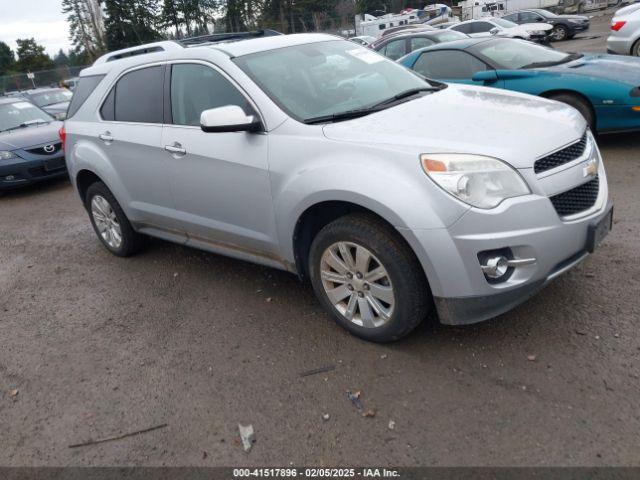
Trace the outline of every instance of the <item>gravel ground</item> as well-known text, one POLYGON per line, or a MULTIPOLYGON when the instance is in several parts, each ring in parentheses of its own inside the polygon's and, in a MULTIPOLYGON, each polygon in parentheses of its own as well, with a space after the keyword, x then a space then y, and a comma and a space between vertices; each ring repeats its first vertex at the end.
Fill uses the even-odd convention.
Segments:
POLYGON ((422 326, 405 341, 383 346, 360 341, 339 328, 321 310, 310 289, 289 274, 158 241, 134 258, 120 259, 110 255, 96 240, 86 215, 68 183, 61 181, 10 194, 0 200, 0 381, 0 465, 202 465, 456 465, 640 465, 640 340, 638 336, 640 277, 640 167, 638 134, 602 137, 601 142, 616 208, 614 230, 595 254, 522 306, 492 321, 469 327, 422 326), (166 427, 142 435, 93 446, 69 448, 70 444, 127 433, 167 423, 166 427), (238 423, 254 425, 257 441, 248 455, 238 442, 238 423), (376 411, 374 418, 364 418, 347 399, 346 391, 361 391, 363 405, 376 411), (335 370, 301 378, 301 371, 332 365, 335 370))

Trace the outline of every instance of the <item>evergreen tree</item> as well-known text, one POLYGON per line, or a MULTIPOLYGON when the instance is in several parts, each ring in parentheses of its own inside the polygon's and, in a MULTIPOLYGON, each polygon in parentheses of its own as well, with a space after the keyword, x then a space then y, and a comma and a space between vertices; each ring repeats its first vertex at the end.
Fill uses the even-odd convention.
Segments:
POLYGON ((102 7, 102 0, 62 0, 62 11, 67 16, 70 32, 70 38, 76 50, 86 52, 88 56, 94 59, 103 53, 105 48, 105 37, 104 14, 102 7))
POLYGON ((105 17, 106 45, 108 50, 115 50, 152 42, 162 37, 158 29, 161 23, 158 7, 158 0, 105 0, 105 17))
POLYGON ((35 39, 32 38, 28 39, 17 39, 17 55, 18 59, 17 64, 17 69, 22 72, 32 72, 40 70, 45 70, 53 68, 54 64, 50 57, 45 52, 45 48, 42 46, 36 43, 35 39))
POLYGON ((67 66, 69 66, 70 62, 69 63, 69 58, 61 48, 58 53, 56 55, 53 60, 56 67, 67 66))
POLYGON ((15 66, 15 58, 14 53, 9 46, 4 42, 0 41, 0 76, 6 74, 12 70, 15 66))

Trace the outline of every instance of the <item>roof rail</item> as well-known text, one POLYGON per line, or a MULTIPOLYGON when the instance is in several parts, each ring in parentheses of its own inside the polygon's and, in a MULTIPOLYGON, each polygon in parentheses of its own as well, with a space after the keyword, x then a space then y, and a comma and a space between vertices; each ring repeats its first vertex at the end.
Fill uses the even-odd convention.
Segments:
POLYGON ((175 41, 184 47, 190 47, 199 45, 242 40, 254 38, 258 38, 283 35, 279 31, 268 29, 254 31, 222 33, 205 35, 177 40, 175 41))
POLYGON ((101 64, 133 56, 153 53, 178 49, 183 47, 175 42, 171 41, 162 41, 158 42, 137 46, 110 52, 98 58, 93 65, 101 64))

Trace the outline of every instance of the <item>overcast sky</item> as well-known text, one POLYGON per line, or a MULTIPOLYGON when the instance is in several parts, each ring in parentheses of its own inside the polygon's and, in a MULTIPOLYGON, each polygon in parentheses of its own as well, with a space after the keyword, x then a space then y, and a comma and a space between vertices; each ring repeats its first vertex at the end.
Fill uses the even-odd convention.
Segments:
POLYGON ((49 55, 55 55, 60 48, 66 50, 71 47, 68 37, 68 25, 64 16, 61 12, 61 0, 0 0, 0 41, 4 41, 15 51, 16 46, 15 42, 16 38, 35 38, 38 43, 44 45, 49 55))

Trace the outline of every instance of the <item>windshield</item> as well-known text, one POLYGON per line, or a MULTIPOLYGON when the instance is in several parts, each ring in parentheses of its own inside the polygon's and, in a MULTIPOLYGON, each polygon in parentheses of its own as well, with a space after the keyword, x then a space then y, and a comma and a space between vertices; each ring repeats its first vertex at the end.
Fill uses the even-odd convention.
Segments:
POLYGON ((30 103, 26 102, 17 102, 0 104, 0 131, 10 130, 31 124, 43 123, 47 123, 53 120, 50 116, 40 109, 30 103))
POLYGON ((36 94, 32 94, 31 97, 36 105, 41 107, 50 105, 58 103, 70 101, 73 94, 67 90, 61 89, 60 90, 50 91, 36 94))
POLYGON ((536 66, 548 66, 563 63, 576 58, 572 55, 533 43, 523 41, 508 39, 497 39, 495 40, 481 43, 471 49, 476 53, 487 58, 499 68, 512 70, 524 68, 533 68, 536 66))
POLYGON ((270 97, 277 104, 291 116, 303 122, 311 119, 370 107, 409 90, 429 88, 429 84, 422 78, 376 52, 347 41, 338 40, 294 46, 247 55, 234 60, 270 97))
POLYGON ((511 28, 519 26, 515 23, 505 19, 501 18, 494 18, 493 20, 492 18, 492 22, 497 25, 504 28, 511 28))

